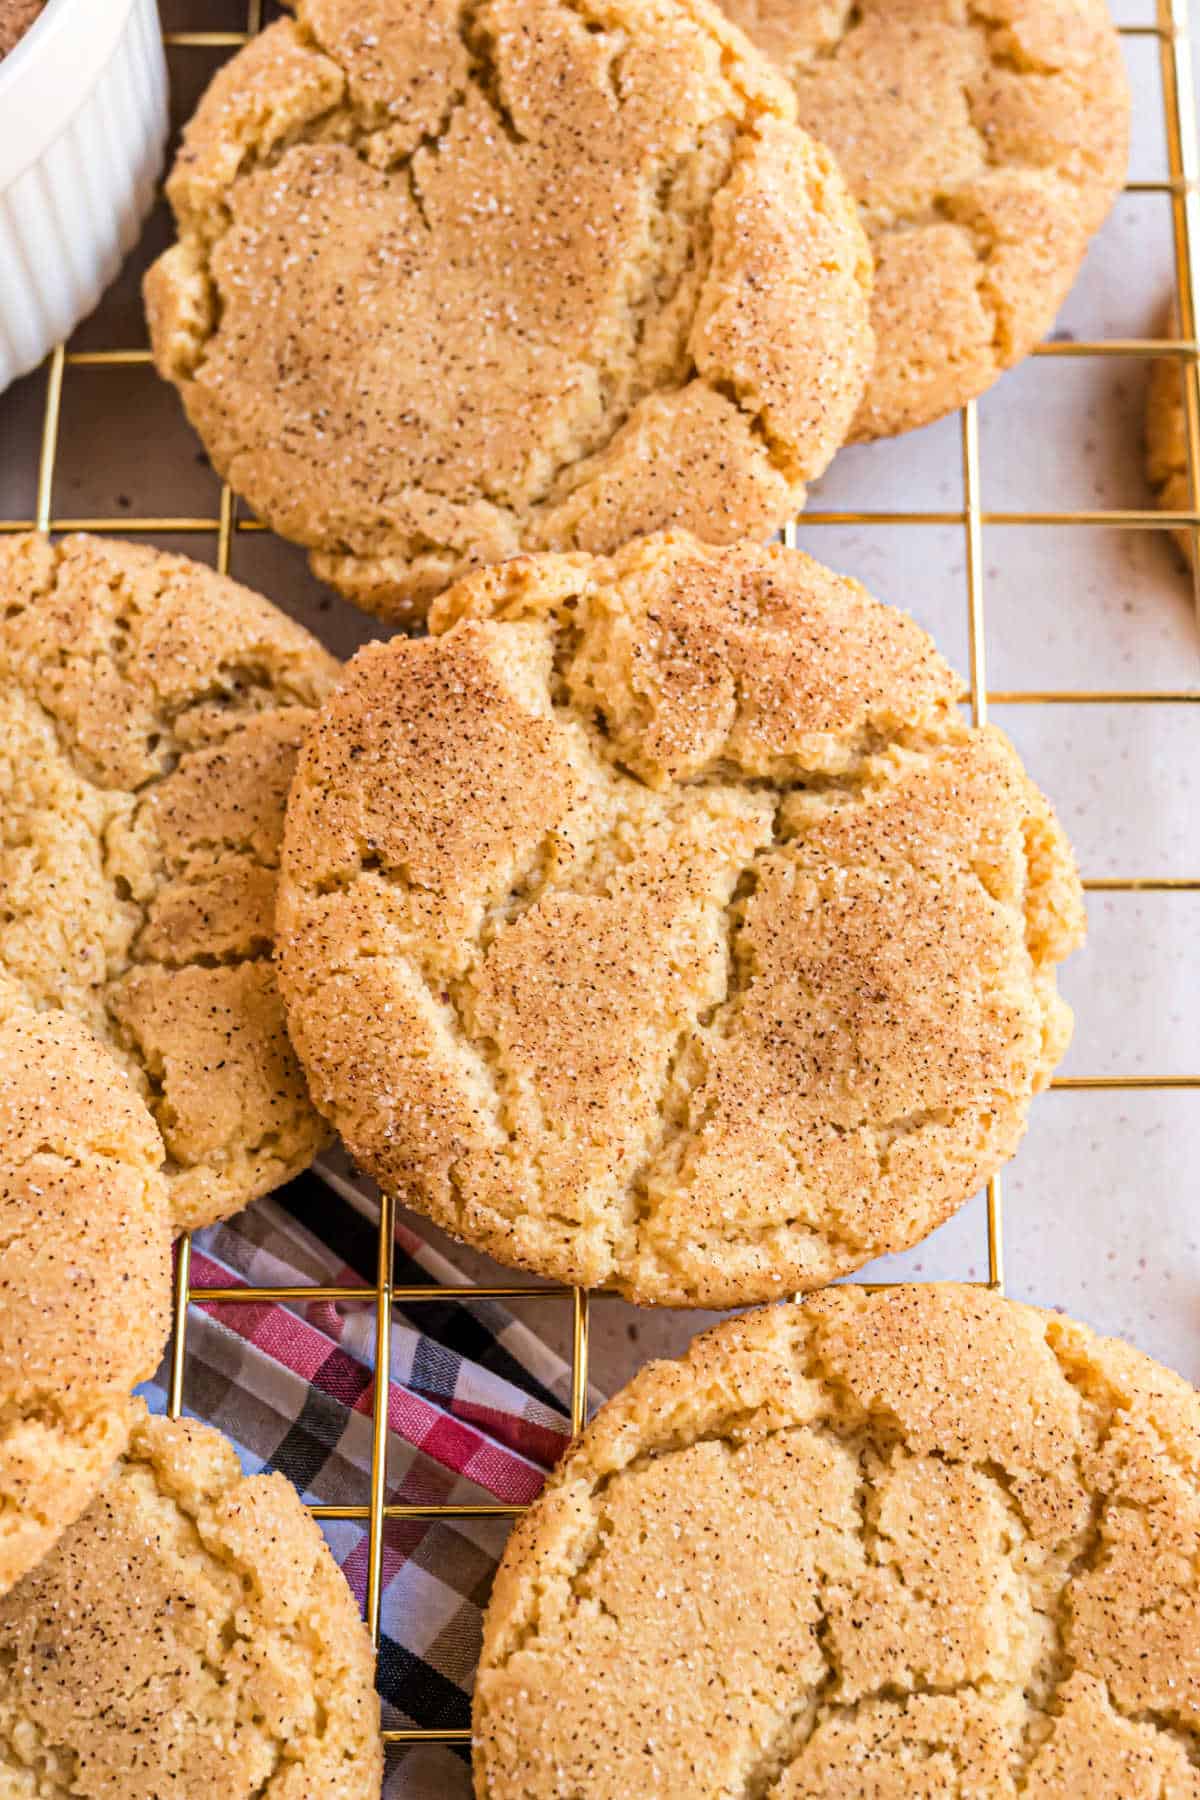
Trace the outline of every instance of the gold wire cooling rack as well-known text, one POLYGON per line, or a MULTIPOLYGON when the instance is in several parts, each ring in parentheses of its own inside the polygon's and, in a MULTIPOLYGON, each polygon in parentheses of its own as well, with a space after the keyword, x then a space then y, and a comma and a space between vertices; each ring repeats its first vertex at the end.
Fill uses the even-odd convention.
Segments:
MULTIPOLYGON (((1200 298, 1200 148, 1197 143, 1188 0, 1156 0, 1156 22, 1121 27, 1123 37, 1158 40, 1168 171, 1166 180, 1130 182, 1125 192, 1168 196, 1171 207, 1178 335, 1170 338, 1112 338, 1044 342, 1033 354, 1048 357, 1171 357, 1180 363, 1184 400, 1190 510, 1174 512, 1125 508, 1027 512, 983 510, 981 503, 981 458, 975 402, 960 413, 962 506, 950 511, 805 512, 803 525, 957 525, 964 533, 970 708, 975 723, 985 723, 989 704, 1141 704, 1200 707, 1200 689, 988 690, 986 678, 982 528, 997 525, 1191 530, 1197 599, 1200 604, 1200 345, 1196 339, 1200 298)), ((228 573, 237 535, 265 529, 257 520, 239 516, 232 491, 223 485, 216 517, 65 517, 53 505, 64 384, 72 367, 102 367, 116 372, 151 361, 148 349, 70 350, 60 345, 48 359, 34 517, 0 521, 0 531, 39 530, 153 535, 193 534, 215 538, 216 567, 228 573)), ((399 1304, 490 1298, 525 1304, 567 1298, 572 1307, 571 1430, 580 1431, 587 1409, 589 1296, 586 1290, 526 1285, 396 1286, 392 1279, 396 1206, 381 1197, 374 1297, 376 1370, 390 1369, 392 1307, 399 1304)), ((362 1520, 368 1532, 367 1623, 379 1645, 385 1522, 402 1519, 515 1517, 523 1508, 488 1504, 395 1505, 386 1503, 387 1379, 375 1381, 369 1500, 361 1506, 313 1506, 315 1518, 362 1520)), ((190 1281, 190 1239, 185 1235, 177 1248, 170 1361, 169 1410, 174 1417, 182 1411, 189 1302, 363 1301, 363 1287, 195 1288, 190 1281)), ((244 31, 167 31, 168 49, 232 52, 263 27, 263 0, 247 0, 244 31)), ((1100 1075, 1055 1078, 1056 1090, 1200 1089, 1200 1073, 1178 1075, 1100 1075)), ((986 1192, 987 1287, 1004 1291, 1004 1251, 1001 1182, 997 1175, 986 1192)), ((1133 876, 1084 880, 1085 889, 1108 892, 1200 892, 1200 879, 1133 876)), ((392 1744, 467 1742, 470 1730, 404 1728, 384 1732, 392 1744)), ((796 524, 785 528, 785 542, 795 544, 796 524)))

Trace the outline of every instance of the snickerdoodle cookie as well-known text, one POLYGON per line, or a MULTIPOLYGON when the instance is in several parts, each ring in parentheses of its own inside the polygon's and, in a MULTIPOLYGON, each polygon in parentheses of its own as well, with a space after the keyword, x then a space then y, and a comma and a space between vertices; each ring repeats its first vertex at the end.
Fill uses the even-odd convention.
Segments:
POLYGON ((279 1474, 243 1478, 233 1449, 209 1426, 147 1417, 143 1410, 128 1449, 83 1517, 63 1536, 45 1561, 0 1604, 0 1794, 54 1800, 363 1800, 379 1800, 382 1752, 371 1645, 346 1581, 291 1485, 279 1474))
POLYGON ((846 187, 830 156, 796 127, 788 85, 705 0, 487 0, 463 10, 442 0, 297 0, 295 19, 275 23, 219 73, 190 125, 169 185, 180 241, 151 269, 145 289, 157 368, 174 383, 217 468, 276 531, 309 547, 314 571, 364 607, 395 619, 421 615, 430 597, 477 565, 535 549, 610 551, 637 533, 676 523, 718 542, 771 532, 793 514, 846 435, 871 359, 869 251, 846 187))
MULTIPOLYGON (((1158 506, 1167 512, 1188 512, 1191 508, 1191 489, 1189 480, 1182 364, 1174 358, 1162 358, 1152 363, 1147 389, 1145 428, 1146 473, 1158 506)), ((1185 528, 1171 532, 1171 536, 1187 562, 1191 563, 1193 556, 1193 533, 1185 528)))
POLYGON ((715 550, 681 534, 640 539, 610 560, 579 555, 516 559, 459 584, 433 606, 429 639, 368 646, 306 739, 288 803, 278 917, 281 988, 313 1096, 359 1161, 396 1194, 499 1258, 565 1280, 612 1286, 642 1303, 731 1305, 813 1286, 929 1232, 1011 1154, 1070 1029, 1052 968, 1082 937, 1080 884, 1060 828, 1003 735, 961 721, 958 681, 916 624, 795 551, 747 545, 715 550))
POLYGON ((301 732, 338 675, 337 666, 309 635, 252 592, 182 557, 83 535, 56 543, 32 534, 0 543, 0 972, 35 1008, 65 1007, 101 1037, 130 1070, 163 1135, 175 1222, 186 1227, 229 1214, 307 1165, 325 1137, 288 1041, 272 963, 274 890, 284 802, 301 732))
POLYGON ((601 1411, 512 1536, 491 1597, 474 1700, 475 1790, 479 1800, 598 1800, 650 1792, 701 1800, 1151 1800, 1196 1800, 1200 1779, 1200 1395, 1129 1346, 979 1289, 926 1284, 872 1295, 850 1287, 735 1319, 698 1338, 684 1361, 652 1364, 601 1411))
POLYGON ((168 1331, 171 1224, 159 1133, 125 1073, 86 1028, 64 1012, 37 1014, 0 998, 0 1594, 42 1557, 62 1530, 79 1516, 124 1446, 135 1414, 129 1392, 155 1370, 168 1331))
POLYGON ((1130 104, 1119 44, 1104 0, 763 0, 725 0, 725 9, 793 80, 801 123, 834 151, 859 203, 876 261, 873 319, 878 357, 850 435, 866 440, 920 426, 979 394, 1044 336, 1121 184, 1127 161, 1130 104))

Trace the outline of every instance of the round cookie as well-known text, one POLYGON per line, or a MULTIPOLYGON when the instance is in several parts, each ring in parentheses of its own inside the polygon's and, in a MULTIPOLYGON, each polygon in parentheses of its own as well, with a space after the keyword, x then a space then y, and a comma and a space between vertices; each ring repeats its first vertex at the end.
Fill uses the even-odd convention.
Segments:
POLYGON ((800 554, 776 547, 709 548, 681 534, 640 539, 612 558, 519 558, 460 583, 433 606, 428 639, 367 646, 306 740, 288 803, 278 909, 280 976, 292 1035, 314 1094, 358 1162, 403 1200, 496 1257, 561 1280, 613 1287, 638 1303, 734 1305, 814 1286, 928 1233, 1015 1150, 1032 1093, 1044 1084, 1070 1033, 1052 967, 1082 939, 1081 888, 1061 830, 1001 732, 968 728, 956 706, 961 685, 916 624, 800 554))
POLYGON ((231 1446, 210 1426, 148 1417, 143 1411, 127 1452, 88 1510, 35 1571, 0 1604, 0 1790, 58 1800, 211 1800, 379 1800, 383 1763, 371 1644, 346 1582, 292 1486, 278 1473, 244 1479, 231 1446))
POLYGON ((339 668, 309 635, 252 592, 186 559, 118 542, 81 536, 55 542, 30 534, 0 543, 0 891, 0 970, 36 1008, 63 1007, 83 1020, 122 1060, 150 1107, 164 1138, 174 1217, 181 1228, 227 1216, 305 1167, 326 1138, 289 1043, 272 963, 274 890, 284 803, 299 740, 312 711, 334 685, 339 668))
POLYGON ((64 1013, 35 1014, 0 998, 0 1595, 44 1555, 61 1531, 78 1517, 125 1445, 135 1413, 130 1390, 155 1371, 169 1327, 171 1226, 160 1136, 125 1074, 85 1027, 64 1013))
POLYGON ((797 93, 800 122, 834 152, 859 204, 877 265, 872 316, 877 342, 876 364, 850 433, 851 440, 869 439, 922 426, 979 394, 1045 337, 1095 233, 1124 181, 1128 152, 1130 102, 1119 42, 1104 0, 785 0, 724 0, 724 9, 790 77, 797 93))
POLYGON ((313 570, 356 603, 391 619, 420 617, 431 597, 472 568, 532 549, 611 551, 634 535, 673 523, 718 542, 771 533, 793 514, 844 438, 872 360, 869 252, 852 201, 830 156, 796 127, 788 86, 704 0, 493 0, 464 12, 444 0, 297 0, 295 18, 274 23, 219 72, 187 130, 168 188, 180 239, 148 273, 145 292, 156 365, 177 387, 215 466, 276 531, 310 548, 313 570))
MULTIPOLYGON (((1191 487, 1189 481, 1182 366, 1175 358, 1162 358, 1151 364, 1147 393, 1145 427, 1146 473, 1158 506, 1163 510, 1185 512, 1191 509, 1191 487)), ((1193 533, 1187 529, 1172 530, 1171 536, 1189 566, 1193 563, 1193 533)))
POLYGON ((1131 1347, 981 1289, 924 1284, 873 1294, 852 1287, 732 1320, 698 1338, 684 1361, 651 1364, 601 1410, 512 1535, 492 1592, 474 1695, 475 1792, 479 1800, 598 1800, 638 1793, 784 1800, 1193 1800, 1200 1791, 1200 1395, 1131 1347))

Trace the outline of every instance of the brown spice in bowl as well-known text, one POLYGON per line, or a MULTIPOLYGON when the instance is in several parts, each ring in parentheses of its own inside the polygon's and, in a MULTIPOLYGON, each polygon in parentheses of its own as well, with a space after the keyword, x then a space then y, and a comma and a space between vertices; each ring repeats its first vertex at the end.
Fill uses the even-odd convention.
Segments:
POLYGON ((0 0, 0 59, 14 49, 19 41, 35 22, 46 4, 46 0, 0 0))

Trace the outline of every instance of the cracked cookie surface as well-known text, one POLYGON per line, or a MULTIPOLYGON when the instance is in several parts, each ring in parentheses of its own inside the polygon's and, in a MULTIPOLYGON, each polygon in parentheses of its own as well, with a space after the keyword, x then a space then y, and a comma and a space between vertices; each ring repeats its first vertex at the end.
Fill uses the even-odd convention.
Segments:
POLYGON ((389 618, 420 617, 431 597, 472 568, 528 549, 610 551, 635 534, 674 523, 719 542, 773 531, 793 514, 844 438, 871 361, 869 252, 848 191, 829 154, 796 127, 788 86, 704 0, 420 0, 297 0, 296 17, 275 23, 219 73, 187 131, 169 186, 180 238, 148 274, 145 294, 157 367, 175 385, 217 468, 276 531, 309 547, 314 571, 354 601, 389 618))
POLYGON ((1197 1800, 1200 1784, 1200 1395, 1129 1346, 980 1289, 931 1284, 872 1294, 851 1287, 732 1320, 698 1338, 684 1361, 652 1364, 601 1410, 512 1535, 491 1596, 474 1696, 475 1790, 480 1800, 594 1799, 651 1791, 714 1800, 1197 1800))
POLYGON ((171 1220, 158 1131, 126 1075, 95 1037, 66 1013, 37 1014, 0 994, 0 1595, 13 1585, 81 1513, 125 1444, 135 1415, 131 1389, 154 1373, 166 1339, 169 1319, 171 1220))
POLYGON ((877 265, 872 315, 877 341, 877 360, 850 435, 866 440, 923 425, 980 393, 1046 335, 1084 256, 1123 181, 1127 162, 1130 103, 1119 43, 1105 0, 794 0, 724 0, 724 9, 793 80, 801 123, 833 151, 859 203, 877 265))
POLYGON ((0 980, 37 1009, 63 1007, 90 1027, 127 1068, 160 1127, 176 1224, 186 1228, 228 1215, 304 1168, 327 1137, 288 1041, 272 960, 274 892, 285 797, 302 731, 340 671, 316 641, 258 595, 184 558, 114 541, 78 536, 55 543, 31 534, 0 545, 0 980))
MULTIPOLYGON (((1177 359, 1163 357, 1151 364, 1147 387, 1145 425, 1144 429, 1146 474, 1157 504, 1164 511, 1187 512, 1191 507, 1182 365, 1177 359)), ((1193 534, 1187 528, 1171 532, 1172 538, 1189 567, 1193 559, 1193 534)), ((1177 319, 1171 318, 1167 330, 1177 334, 1177 319)))
POLYGON ((344 1576, 292 1486, 279 1473, 244 1478, 232 1447, 209 1426, 149 1417, 143 1407, 128 1449, 84 1516, 62 1537, 47 1559, 0 1603, 0 1793, 40 1800, 276 1800, 378 1800, 383 1763, 371 1644, 344 1576))
POLYGON ((749 546, 716 549, 674 533, 638 541, 609 560, 576 555, 518 558, 457 585, 432 607, 429 638, 366 647, 306 740, 288 803, 277 915, 281 990, 312 1094, 358 1162, 406 1202, 501 1259, 565 1281, 612 1286, 641 1303, 733 1305, 810 1287, 925 1235, 1016 1149, 1029 1103, 1065 1047, 1070 1017, 1054 990, 1053 966, 1082 939, 1081 889, 1061 830, 1002 734, 962 723, 958 681, 914 622, 796 552, 749 546))

